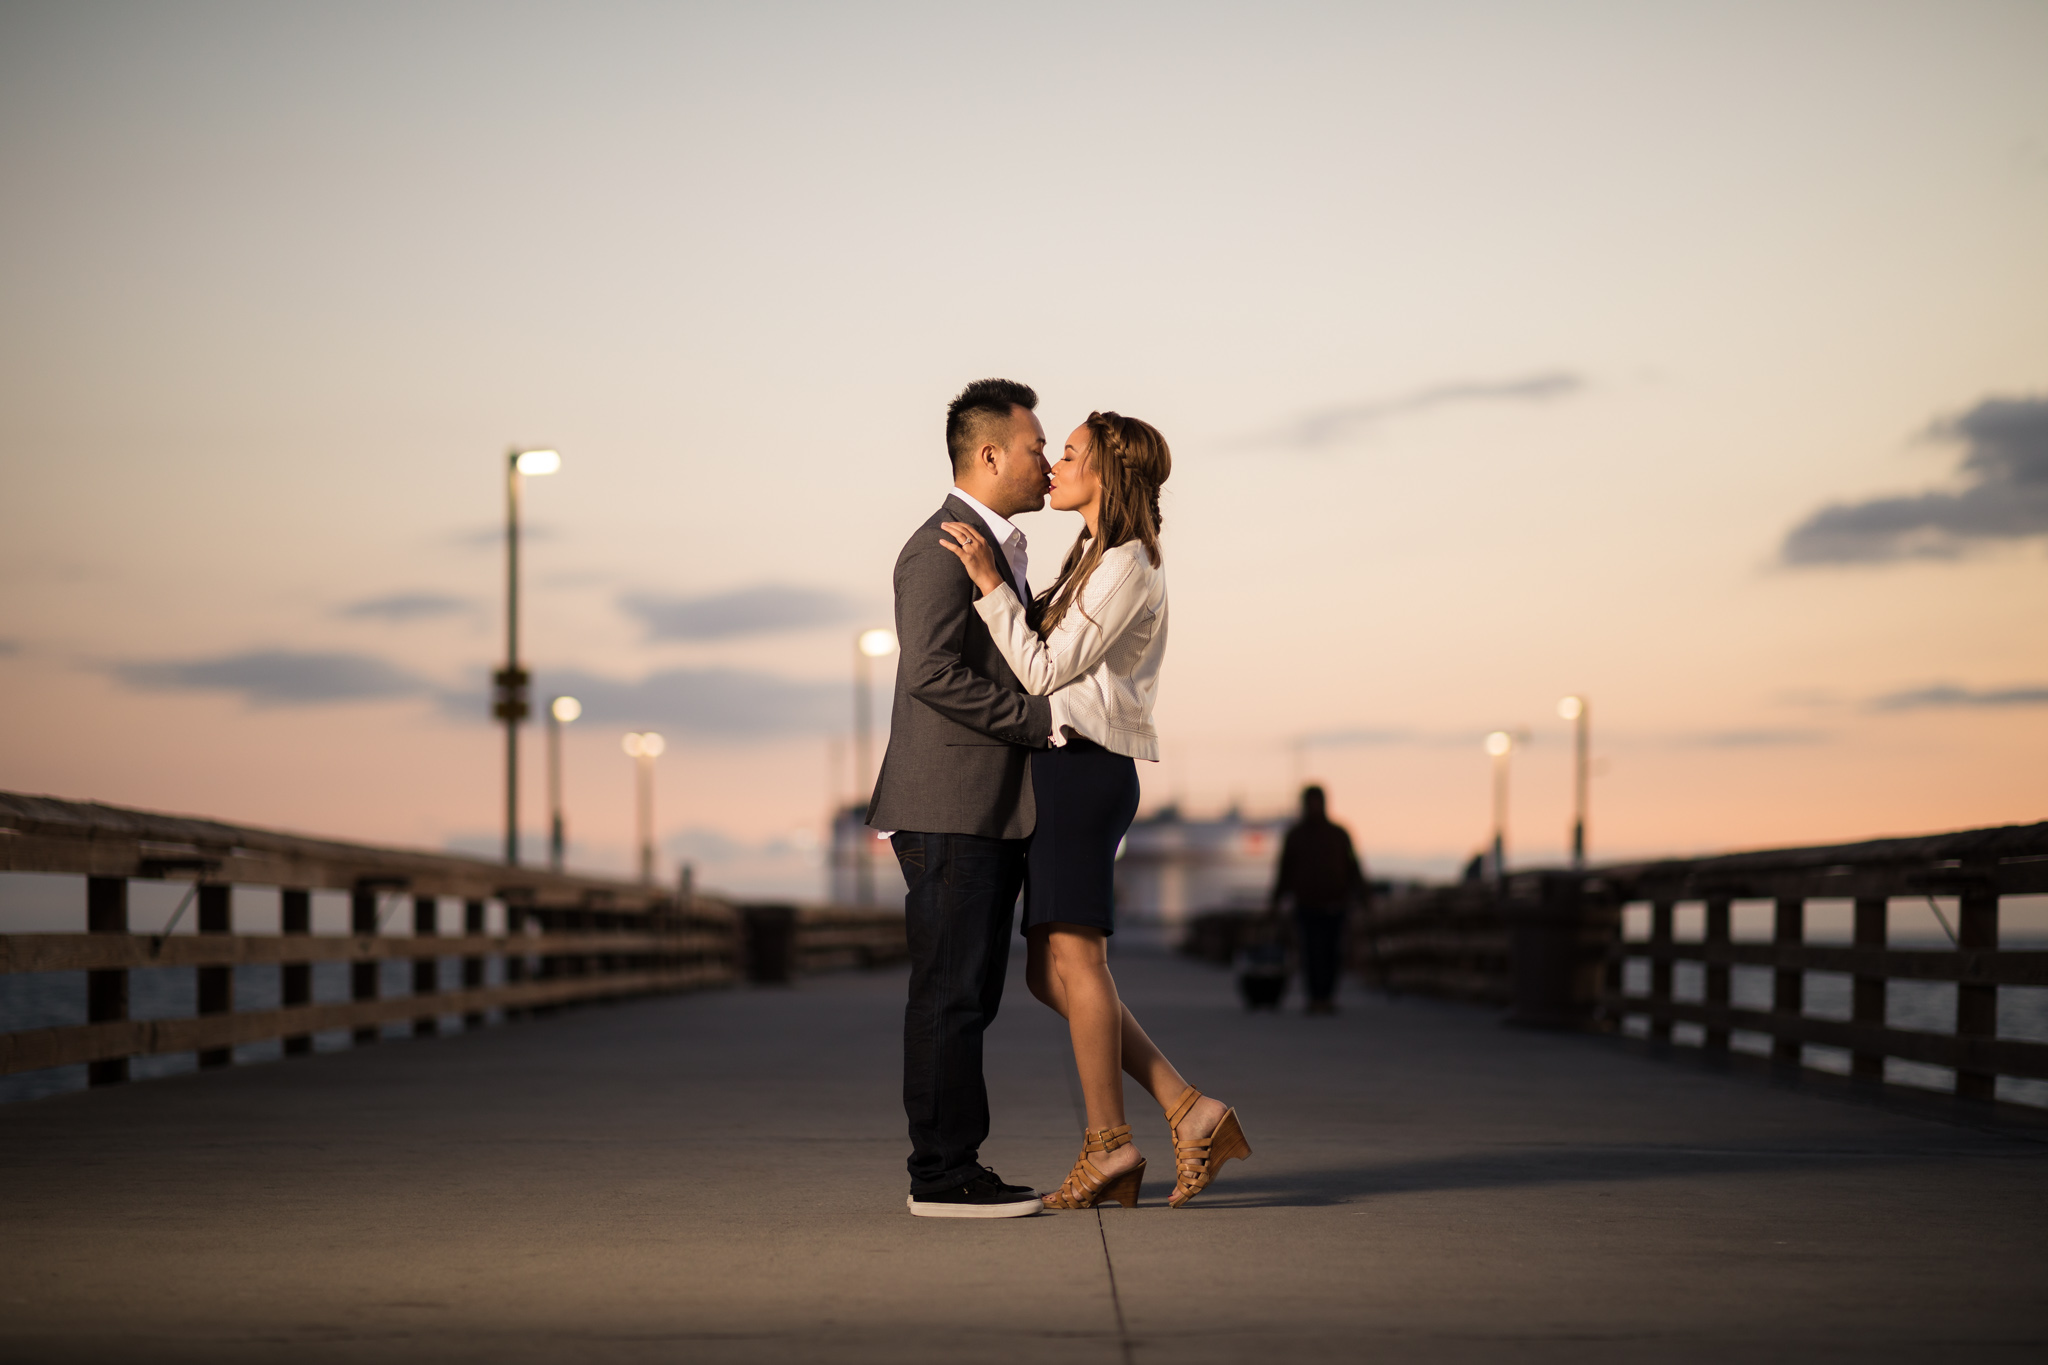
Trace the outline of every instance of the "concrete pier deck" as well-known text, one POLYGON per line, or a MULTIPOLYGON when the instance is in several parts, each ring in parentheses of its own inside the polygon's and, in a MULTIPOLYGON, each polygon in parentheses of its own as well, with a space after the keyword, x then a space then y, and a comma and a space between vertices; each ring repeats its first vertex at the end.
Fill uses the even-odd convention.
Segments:
MULTIPOLYGON (((1484 1010, 1353 995, 1337 1020, 1243 1015, 1223 972, 1135 953, 1115 963, 1128 1000, 1193 1081, 1238 1105, 1256 1152, 1186 1211, 1165 1208, 1172 1164, 1162 1119, 1133 1086, 1132 1116, 1154 1172, 1141 1207, 984 1223, 911 1219, 906 1213, 897 1047, 903 976, 893 972, 633 1002, 462 1036, 56 1097, 0 1109, 0 1358, 25 1362, 732 1362, 1717 1361, 2037 1361, 2048 1357, 2048 1143, 1641 1059, 1612 1042, 1507 1030, 1484 1010)), ((1080 1129, 1063 1028, 1014 977, 989 1053, 998 1131, 983 1156, 1008 1179, 1051 1186, 1066 1172, 1080 1129)))

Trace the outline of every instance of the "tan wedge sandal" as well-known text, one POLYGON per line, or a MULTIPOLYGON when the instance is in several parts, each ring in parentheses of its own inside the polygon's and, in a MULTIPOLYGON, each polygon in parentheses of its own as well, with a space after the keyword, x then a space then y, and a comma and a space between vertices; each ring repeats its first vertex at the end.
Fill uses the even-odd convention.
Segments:
POLYGON ((1136 1206, 1146 1163, 1142 1158, 1135 1167, 1114 1176, 1105 1176, 1089 1159, 1091 1154, 1111 1152, 1131 1142, 1131 1130, 1128 1124, 1100 1130, 1084 1130, 1084 1148, 1074 1167, 1058 1191, 1044 1198, 1045 1207, 1052 1209, 1088 1209, 1110 1199, 1127 1209, 1136 1206))
POLYGON ((1252 1153, 1233 1108, 1227 1110, 1211 1133, 1203 1137, 1182 1139, 1178 1125, 1203 1095, 1190 1085, 1167 1114, 1176 1156, 1178 1183, 1168 1202, 1171 1207, 1181 1207, 1210 1184, 1223 1163, 1231 1159, 1248 1159, 1252 1153))

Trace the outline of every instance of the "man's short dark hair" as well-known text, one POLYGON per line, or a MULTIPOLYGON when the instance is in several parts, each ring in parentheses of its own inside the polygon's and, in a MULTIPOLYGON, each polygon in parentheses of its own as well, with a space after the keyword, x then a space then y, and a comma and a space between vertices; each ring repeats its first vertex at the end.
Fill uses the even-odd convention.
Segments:
POLYGON ((954 473, 961 472, 987 438, 989 427, 994 423, 1007 421, 1015 407, 1034 410, 1038 399, 1034 390, 1027 385, 1006 379, 990 378, 969 383, 949 405, 946 426, 946 440, 954 473))

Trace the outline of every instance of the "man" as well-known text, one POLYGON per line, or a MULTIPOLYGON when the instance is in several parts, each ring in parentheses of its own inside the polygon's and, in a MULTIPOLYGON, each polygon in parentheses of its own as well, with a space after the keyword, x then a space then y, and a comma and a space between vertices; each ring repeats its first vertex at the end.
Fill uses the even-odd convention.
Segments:
POLYGON ((906 918, 912 969, 905 1019, 904 1099, 912 1145, 908 1207, 915 1216, 1009 1218, 1038 1212, 1040 1196, 1030 1187, 1008 1185, 977 1160, 990 1125, 982 1063, 983 1035, 1001 1004, 1014 914, 1036 816, 1029 777, 1028 750, 1049 747, 1052 728, 1049 699, 1025 694, 972 605, 978 594, 959 559, 941 545, 944 521, 985 524, 1018 597, 1029 603, 1025 537, 1008 518, 1043 507, 1051 479, 1032 388, 991 378, 971 384, 950 404, 945 430, 955 484, 943 505, 909 538, 894 569, 895 617, 900 646, 890 740, 866 822, 889 835, 907 883, 906 918))
POLYGON ((1297 920, 1298 938, 1308 999, 1307 1014, 1334 1015, 1344 925, 1351 906, 1363 902, 1368 892, 1364 871, 1347 829, 1328 820, 1325 791, 1311 784, 1301 794, 1301 819, 1286 832, 1268 910, 1277 917, 1283 897, 1292 897, 1297 920))

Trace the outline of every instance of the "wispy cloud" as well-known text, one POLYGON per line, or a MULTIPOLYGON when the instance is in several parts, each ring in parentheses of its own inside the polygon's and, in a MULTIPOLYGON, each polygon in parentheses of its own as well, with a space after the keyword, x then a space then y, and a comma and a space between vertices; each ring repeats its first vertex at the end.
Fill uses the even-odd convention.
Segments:
POLYGON ((197 659, 116 662, 107 670, 128 686, 145 691, 207 691, 239 693, 248 705, 260 709, 424 695, 434 690, 431 682, 374 656, 354 653, 259 650, 197 659))
POLYGON ((1671 741, 1680 747, 1730 749, 1781 747, 1823 744, 1833 737, 1826 731, 1813 729, 1757 728, 1697 732, 1675 735, 1671 741))
POLYGON ((1913 559, 1950 559, 1987 544, 2048 535, 2048 397, 1986 398, 1964 414, 1935 422, 1922 434, 1931 439, 1960 443, 1965 451, 1958 469, 1965 485, 1958 491, 1931 491, 1828 505, 1816 510, 1786 535, 1779 557, 1787 565, 1868 564, 1913 559))
MULTIPOLYGON (((502 548, 505 538, 505 527, 498 522, 456 531, 447 535, 446 542, 460 548, 474 550, 492 550, 502 548)), ((550 542, 560 539, 560 531, 549 523, 523 523, 520 530, 521 544, 550 542)))
POLYGON ((10 639, 0 639, 0 657, 15 656, 23 651, 20 642, 10 639))
POLYGON ((1292 742, 1303 747, 1321 747, 1334 748, 1387 746, 1421 742, 1421 737, 1412 731, 1404 729, 1366 729, 1362 728, 1316 732, 1299 736, 1292 742))
POLYGON ((1352 442, 1373 426, 1398 418, 1453 405, 1501 403, 1543 403, 1579 394, 1588 386, 1584 376, 1571 371, 1555 370, 1496 380, 1456 380, 1430 385, 1394 397, 1328 408, 1303 415, 1276 429, 1235 442, 1240 447, 1277 448, 1311 452, 1352 442))
POLYGON ((394 624, 469 613, 477 610, 477 604, 471 599, 425 591, 394 594, 357 601, 337 608, 334 614, 345 619, 375 620, 394 624))
MULTIPOLYGON (((847 725, 850 706, 845 687, 750 670, 714 668, 661 670, 638 679, 624 679, 571 669, 536 672, 535 713, 554 695, 572 695, 584 705, 580 724, 663 727, 695 735, 750 738, 789 733, 816 733, 847 725)), ((487 716, 488 708, 481 690, 442 694, 442 706, 450 715, 465 719, 487 716)))
POLYGON ((680 596, 646 592, 627 592, 618 598, 619 608, 645 625, 648 640, 703 641, 788 631, 850 621, 853 607, 845 598, 825 590, 783 585, 762 585, 710 595, 680 596))
POLYGON ((1992 709, 2048 705, 2048 684, 2032 684, 1990 689, 1973 689, 1950 684, 1937 684, 1921 688, 1896 692, 1873 698, 1869 705, 1876 711, 1898 711, 1928 709, 1992 709))
MULTIPOLYGON (((632 680, 572 669, 539 672, 534 687, 535 713, 553 695, 574 695, 584 704, 582 724, 661 727, 699 736, 756 738, 778 734, 822 732, 844 726, 849 703, 843 686, 750 670, 715 669, 667 669, 632 680)), ((257 650, 195 659, 121 661, 105 669, 128 687, 157 692, 210 692, 238 694, 252 708, 266 709, 414 697, 432 699, 446 718, 482 724, 490 715, 482 673, 471 686, 449 688, 376 656, 362 653, 257 650)))

